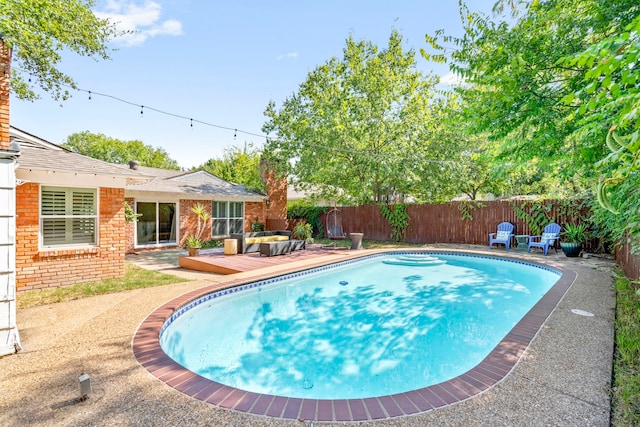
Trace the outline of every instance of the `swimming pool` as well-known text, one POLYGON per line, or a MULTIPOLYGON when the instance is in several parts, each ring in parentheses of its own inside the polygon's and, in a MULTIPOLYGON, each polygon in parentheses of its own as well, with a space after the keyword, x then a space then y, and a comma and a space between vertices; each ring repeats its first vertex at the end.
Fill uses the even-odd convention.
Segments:
MULTIPOLYGON (((246 405, 249 412, 289 418, 308 412, 312 419, 323 419, 320 406, 331 405, 329 420, 351 420, 387 417, 431 409, 469 397, 496 383, 509 371, 544 319, 538 311, 551 312, 545 293, 560 276, 559 271, 543 266, 485 256, 438 253, 436 257, 454 269, 445 274, 439 266, 414 267, 400 274, 402 280, 388 287, 378 287, 390 280, 379 269, 381 254, 358 260, 372 276, 363 278, 346 276, 346 269, 354 267, 356 261, 293 274, 296 284, 292 286, 285 277, 243 284, 234 288, 207 294, 183 303, 162 322, 159 341, 178 364, 186 364, 201 375, 192 377, 155 349, 152 358, 156 367, 171 365, 171 371, 180 371, 183 379, 177 388, 207 401, 240 410, 246 405), (479 312, 482 307, 488 308, 489 317, 498 317, 499 327, 491 328, 476 323, 453 321, 461 316, 473 319, 488 316, 479 312), (443 353, 449 366, 444 370, 417 362, 431 357, 430 353, 443 353), (319 274, 331 284, 324 289, 312 283, 310 294, 302 284, 313 274, 319 274), (239 383, 219 375, 222 371, 233 371, 240 365, 245 366, 239 383), (428 335, 437 337, 436 344, 415 346, 415 340, 428 335), (304 322, 311 316, 329 329, 319 332, 304 322), (238 335, 233 335, 224 320, 243 324, 238 335), (215 328, 224 331, 211 342, 202 341, 215 328), (357 385, 353 378, 359 369, 364 371, 365 383, 357 385), (302 362, 293 360, 294 356, 308 359, 316 369, 304 368, 302 362), (339 375, 328 380, 321 375, 332 366, 339 375), (200 312, 223 314, 217 318, 197 319, 200 312), (178 328, 178 335, 166 333, 182 322, 196 327, 178 328), (288 379, 284 388, 270 388, 280 377, 288 379), (425 323, 424 318, 446 324, 444 329, 425 323), (333 339, 341 329, 348 332, 342 342, 333 339), (269 406, 262 411, 256 401, 269 399, 269 406), (495 276, 484 288, 479 285, 490 273, 495 276), (209 325, 201 329, 201 335, 188 335, 200 325, 209 325), (286 312, 297 321, 288 325, 284 319, 286 312), (388 373, 403 375, 400 381, 384 375, 388 373), (384 377, 381 386, 370 382, 376 377, 384 377), (517 276, 533 279, 522 283, 512 279, 517 276), (519 301, 524 296, 532 300, 523 306, 519 301), (476 305, 466 306, 462 301, 476 300, 476 305), (285 372, 275 369, 281 359, 285 372), (221 366, 222 359, 231 359, 230 365, 221 366), (460 308, 448 313, 446 305, 460 308), (195 343, 200 345, 193 350, 185 348, 195 343), (313 410, 304 407, 315 401, 313 410), (357 361, 357 354, 364 354, 365 358, 357 361), (529 310, 530 316, 519 320, 529 310), (430 304, 431 300, 439 300, 437 305, 430 304), (346 406, 351 409, 339 415, 346 406), (347 393, 335 394, 343 388, 347 393)), ((398 276, 396 265, 385 268, 398 276)), ((391 254, 395 257, 403 254, 396 251, 391 254)))

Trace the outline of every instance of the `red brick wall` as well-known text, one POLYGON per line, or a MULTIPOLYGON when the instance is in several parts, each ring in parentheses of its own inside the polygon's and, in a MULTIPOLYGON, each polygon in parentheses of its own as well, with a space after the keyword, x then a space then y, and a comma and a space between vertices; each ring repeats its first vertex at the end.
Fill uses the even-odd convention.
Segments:
POLYGON ((11 52, 7 45, 0 38, 0 150, 8 150, 10 143, 9 129, 10 125, 9 114, 9 96, 10 66, 11 52))
POLYGON ((244 205, 245 212, 244 231, 247 232, 251 231, 251 225, 256 222, 263 223, 266 227, 267 215, 267 209, 266 204, 263 200, 262 202, 246 202, 244 205))
POLYGON ((265 183, 270 204, 267 208, 267 217, 266 226, 268 230, 287 229, 288 225, 287 216, 287 177, 279 178, 268 162, 261 162, 261 176, 265 183))
MULTIPOLYGON (((195 235, 197 232, 197 226, 198 220, 196 215, 192 211, 192 207, 199 203, 206 207, 207 213, 212 214, 212 201, 194 200, 180 200, 179 215, 180 245, 178 246, 184 246, 186 238, 190 235, 195 235)), ((204 230, 201 235, 201 239, 204 241, 210 240, 212 235, 211 224, 211 219, 209 219, 205 225, 204 230)))
POLYGON ((16 188, 16 287, 18 291, 54 287, 124 276, 125 269, 126 225, 124 217, 124 189, 104 188, 99 189, 99 246, 86 248, 54 250, 38 250, 39 217, 39 184, 27 183, 16 188))

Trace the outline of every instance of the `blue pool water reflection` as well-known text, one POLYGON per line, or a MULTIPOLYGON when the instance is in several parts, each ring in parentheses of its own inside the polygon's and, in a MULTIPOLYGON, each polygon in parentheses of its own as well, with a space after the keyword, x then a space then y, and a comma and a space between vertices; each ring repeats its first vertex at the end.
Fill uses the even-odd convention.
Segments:
POLYGON ((394 253, 304 274, 210 299, 171 318, 161 333, 160 342, 164 351, 178 363, 207 378, 236 388, 260 393, 300 398, 333 399, 361 398, 392 394, 424 387, 458 376, 477 365, 499 342, 560 277, 560 273, 545 267, 487 257, 446 254, 430 254, 439 261, 412 265, 386 264, 385 260, 398 260, 399 254, 394 253))

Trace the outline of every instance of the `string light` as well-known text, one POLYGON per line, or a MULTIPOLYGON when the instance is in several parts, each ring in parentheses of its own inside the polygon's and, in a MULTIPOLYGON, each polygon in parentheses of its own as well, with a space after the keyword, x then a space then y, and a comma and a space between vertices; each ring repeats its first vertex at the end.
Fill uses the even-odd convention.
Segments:
MULTIPOLYGON (((219 125, 212 123, 177 114, 132 102, 113 95, 102 93, 80 88, 77 88, 60 82, 60 86, 66 87, 81 92, 86 92, 91 100, 93 95, 111 99, 132 106, 138 106, 141 108, 140 113, 142 118, 144 113, 144 108, 153 111, 157 113, 176 118, 190 121, 190 126, 193 127, 193 123, 198 123, 207 126, 225 130, 234 131, 234 138, 236 138, 238 134, 243 134, 260 138, 268 139, 267 135, 246 131, 236 128, 219 125)), ((13 68, 26 73, 27 71, 14 66, 13 68)))
MULTIPOLYGON (((97 92, 80 88, 76 88, 62 83, 59 85, 73 89, 79 92, 84 92, 88 93, 88 99, 92 101, 92 95, 108 98, 132 106, 140 106, 140 117, 144 118, 144 108, 165 115, 180 119, 189 120, 192 128, 194 122, 207 126, 234 132, 234 141, 239 133, 256 137, 263 138, 268 142, 278 142, 264 134, 259 134, 242 130, 237 128, 228 127, 215 124, 169 112, 131 102, 112 95, 97 92)), ((362 150, 357 150, 345 148, 331 147, 306 142, 304 146, 340 152, 357 155, 362 154, 362 150)), ((426 163, 449 164, 457 164, 457 162, 450 160, 431 160, 423 159, 422 162, 426 163)), ((385 158, 386 154, 379 153, 373 157, 385 158)), ((26 71, 16 67, 13 68, 26 73, 26 71)), ((31 77, 32 73, 30 73, 29 82, 31 82, 31 77)), ((6 76, 6 65, 4 69, 6 76)))

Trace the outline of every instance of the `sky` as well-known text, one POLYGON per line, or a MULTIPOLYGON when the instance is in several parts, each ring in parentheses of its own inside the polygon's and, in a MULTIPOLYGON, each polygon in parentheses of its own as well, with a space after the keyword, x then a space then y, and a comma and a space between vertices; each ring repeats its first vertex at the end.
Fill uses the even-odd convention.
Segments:
MULTIPOLYGON (((110 42, 111 59, 106 61, 64 53, 60 69, 72 77, 81 91, 74 91, 70 100, 56 101, 44 92, 37 101, 10 100, 10 119, 12 126, 57 144, 62 144, 70 134, 86 131, 123 140, 139 140, 148 145, 163 149, 185 169, 200 165, 212 158, 222 158, 225 149, 246 144, 261 147, 265 140, 261 129, 265 121, 264 111, 270 100, 278 107, 299 88, 311 71, 334 57, 341 58, 347 37, 371 42, 382 48, 386 47, 391 32, 396 29, 403 37, 405 50, 415 50, 418 71, 438 73, 446 83, 452 79, 446 65, 428 63, 418 52, 426 47, 425 36, 443 28, 446 34, 458 36, 463 33, 456 0, 327 0, 310 2, 275 0, 268 2, 251 1, 159 0, 97 0, 94 9, 97 15, 118 22, 119 28, 133 31, 127 36, 110 42)), ((469 0, 469 9, 489 13, 495 0, 469 0)))

